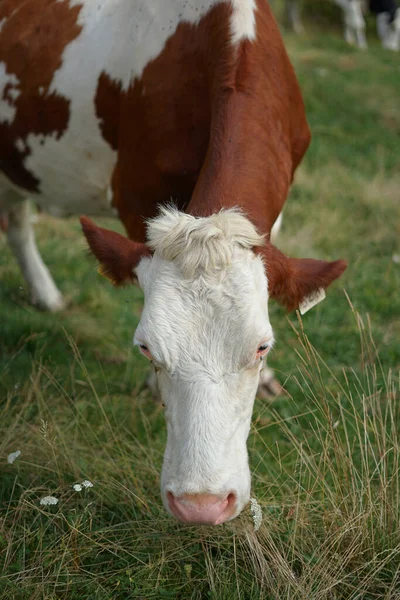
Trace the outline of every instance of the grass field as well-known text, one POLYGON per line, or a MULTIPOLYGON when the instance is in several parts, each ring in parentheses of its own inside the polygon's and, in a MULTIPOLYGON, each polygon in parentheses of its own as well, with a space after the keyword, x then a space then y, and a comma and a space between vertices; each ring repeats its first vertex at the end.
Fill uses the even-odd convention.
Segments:
POLYGON ((87 257, 77 220, 59 221, 42 216, 36 228, 40 250, 62 291, 71 301, 70 308, 59 315, 37 313, 28 303, 28 293, 3 236, 0 240, 0 456, 1 460, 0 507, 0 599, 124 600, 130 598, 313 600, 400 599, 399 375, 400 369, 400 223, 400 58, 373 44, 368 52, 353 51, 337 38, 315 33, 299 40, 287 35, 287 44, 304 93, 313 141, 288 200, 279 246, 288 254, 350 261, 346 275, 330 289, 326 300, 304 316, 302 322, 273 305, 270 312, 277 340, 270 362, 287 392, 271 402, 256 401, 249 446, 254 495, 263 508, 263 523, 256 533, 248 509, 234 522, 219 527, 199 529, 182 526, 167 516, 160 503, 159 480, 165 437, 162 410, 143 386, 149 371, 147 361, 131 348, 131 339, 141 311, 141 293, 135 287, 117 291, 96 273, 94 263, 87 257), (60 500, 56 506, 40 506, 39 499, 52 494, 60 500), (76 493, 71 486, 87 478, 94 487, 76 493), (22 453, 12 466, 7 464, 7 455, 18 449, 22 453))

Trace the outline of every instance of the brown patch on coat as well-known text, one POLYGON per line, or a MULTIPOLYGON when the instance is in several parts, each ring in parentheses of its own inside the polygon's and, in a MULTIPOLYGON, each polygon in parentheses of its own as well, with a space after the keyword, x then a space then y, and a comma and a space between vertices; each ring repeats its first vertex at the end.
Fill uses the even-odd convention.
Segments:
POLYGON ((121 106, 121 93, 122 85, 120 82, 112 80, 104 71, 99 78, 95 101, 95 106, 96 114, 100 121, 100 128, 104 139, 105 139, 114 151, 118 149, 119 128, 121 120, 120 116, 121 106))
POLYGON ((68 125, 70 113, 69 108, 69 100, 54 92, 48 93, 55 71, 62 66, 62 55, 67 45, 79 35, 81 28, 77 22, 82 5, 69 6, 69 0, 3 0, 0 9, 0 19, 9 16, 0 33, 0 61, 6 64, 6 73, 17 77, 18 83, 6 85, 2 98, 15 108, 16 112, 12 122, 0 121, 0 169, 17 185, 33 192, 38 192, 40 183, 36 176, 25 168, 24 162, 30 152, 26 142, 29 134, 61 137, 68 125), (13 88, 20 93, 15 100, 12 95, 13 88))
POLYGON ((240 206, 253 222, 260 232, 268 235, 285 202, 294 173, 310 142, 310 133, 306 119, 304 105, 295 73, 287 55, 279 30, 268 3, 258 0, 256 15, 256 39, 252 41, 246 40, 241 43, 236 55, 232 53, 224 80, 220 81, 214 93, 215 97, 210 143, 202 172, 189 206, 189 211, 199 215, 209 214, 223 207, 240 206))
POLYGON ((118 163, 113 176, 113 204, 117 209, 130 237, 143 242, 145 238, 145 219, 156 215, 158 204, 173 201, 181 210, 189 203, 203 164, 209 142, 211 117, 212 87, 215 68, 228 35, 230 9, 225 3, 210 10, 197 26, 184 22, 180 23, 175 32, 167 41, 161 54, 146 66, 140 79, 135 79, 127 92, 121 92, 116 83, 105 73, 100 77, 96 96, 96 113, 100 120, 104 137, 113 148, 118 147, 118 163))
POLYGON ((118 164, 113 179, 114 204, 131 238, 143 241, 145 237, 144 219, 156 215, 158 204, 172 201, 180 208, 197 215, 206 215, 228 206, 241 206, 261 232, 268 234, 285 201, 294 171, 309 144, 310 136, 299 86, 285 50, 278 28, 267 3, 259 0, 256 15, 257 40, 243 41, 236 50, 230 42, 230 20, 232 8, 228 2, 216 5, 195 26, 183 21, 167 41, 161 54, 146 66, 140 79, 135 79, 127 92, 121 92, 121 88, 104 73, 100 77, 96 98, 96 112, 102 124, 103 136, 113 148, 118 148, 118 164))

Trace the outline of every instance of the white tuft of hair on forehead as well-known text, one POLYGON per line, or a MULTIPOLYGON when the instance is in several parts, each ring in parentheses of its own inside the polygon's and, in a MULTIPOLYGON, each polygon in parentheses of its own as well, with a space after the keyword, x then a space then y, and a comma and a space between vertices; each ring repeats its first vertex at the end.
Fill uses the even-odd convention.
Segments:
POLYGON ((231 262, 234 249, 240 247, 246 249, 251 249, 264 243, 264 236, 260 235, 247 217, 237 208, 224 209, 208 217, 196 217, 179 211, 174 207, 162 207, 158 216, 148 222, 147 233, 148 244, 157 255, 168 261, 176 261, 185 278, 190 279, 200 275, 206 276, 216 274, 226 268, 231 262))

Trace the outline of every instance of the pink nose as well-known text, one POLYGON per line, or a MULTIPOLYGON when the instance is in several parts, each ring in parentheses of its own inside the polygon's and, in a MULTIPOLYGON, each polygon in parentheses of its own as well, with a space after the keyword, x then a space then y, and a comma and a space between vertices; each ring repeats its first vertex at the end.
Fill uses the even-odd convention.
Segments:
POLYGON ((233 515, 236 501, 235 495, 231 493, 224 498, 209 494, 186 494, 177 498, 169 491, 167 495, 169 507, 174 516, 183 522, 188 524, 217 525, 223 523, 233 515))

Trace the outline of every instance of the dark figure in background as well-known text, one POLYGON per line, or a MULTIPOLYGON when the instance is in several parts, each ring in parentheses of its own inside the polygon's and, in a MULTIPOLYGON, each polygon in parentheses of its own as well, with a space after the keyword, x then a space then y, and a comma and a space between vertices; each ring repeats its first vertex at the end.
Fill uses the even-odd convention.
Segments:
MULTIPOLYGON (((342 8, 343 13, 344 27, 344 37, 349 44, 355 44, 361 48, 367 48, 367 43, 365 33, 365 24, 364 13, 368 9, 377 16, 377 32, 383 47, 395 51, 399 51, 400 47, 400 11, 397 6, 396 0, 370 0, 368 4, 363 0, 330 0, 342 8)), ((301 19, 301 0, 286 0, 285 5, 286 20, 291 28, 299 34, 304 30, 301 19)), ((318 10, 318 0, 315 1, 316 10, 318 10)))

